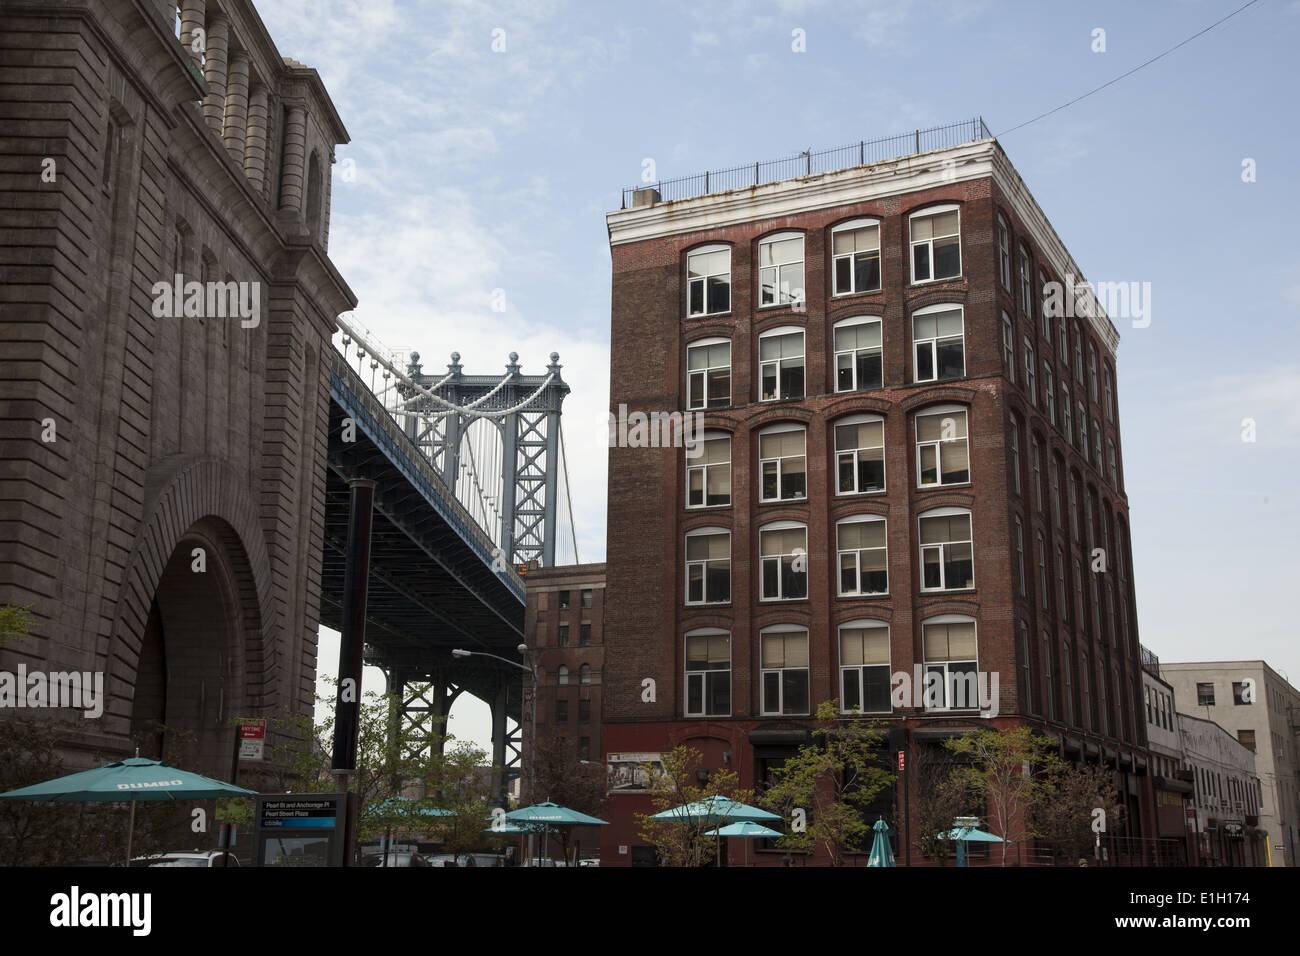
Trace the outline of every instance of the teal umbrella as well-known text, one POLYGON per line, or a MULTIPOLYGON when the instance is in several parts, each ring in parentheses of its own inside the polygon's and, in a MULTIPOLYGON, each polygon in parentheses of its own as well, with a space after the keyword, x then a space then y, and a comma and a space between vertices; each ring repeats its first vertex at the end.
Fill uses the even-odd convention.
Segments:
POLYGON ((92 770, 85 771, 0 794, 0 799, 54 802, 129 802, 131 806, 128 834, 126 864, 130 865, 135 805, 137 801, 197 800, 227 798, 237 796, 255 796, 256 792, 196 774, 165 766, 161 762, 136 756, 92 770))
POLYGON ((890 826, 881 817, 873 826, 875 833, 872 847, 867 864, 868 867, 895 867, 896 865, 889 837, 890 826))
MULTIPOLYGON (((705 836, 728 837, 737 837, 747 839, 778 837, 784 836, 781 832, 751 821, 734 822, 709 832, 705 836)), ((747 867, 748 861, 748 843, 746 843, 744 862, 747 867)))
POLYGON ((957 867, 963 867, 967 866, 967 857, 966 846, 967 842, 1005 842, 1002 838, 990 833, 971 827, 957 827, 940 834, 940 839, 957 842, 957 867))
POLYGON ((549 802, 543 802, 505 813, 506 819, 518 823, 540 823, 560 825, 608 825, 607 821, 549 802))
POLYGON ((653 815, 652 819, 669 820, 684 822, 713 821, 748 822, 777 821, 782 818, 778 815, 727 797, 715 794, 708 797, 701 801, 685 804, 653 815))

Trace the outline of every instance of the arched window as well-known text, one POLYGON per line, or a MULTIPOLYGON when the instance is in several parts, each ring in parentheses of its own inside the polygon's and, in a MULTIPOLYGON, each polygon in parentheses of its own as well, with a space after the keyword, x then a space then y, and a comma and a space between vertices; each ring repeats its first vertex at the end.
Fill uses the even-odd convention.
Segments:
POLYGON ((879 291, 881 287, 880 242, 880 222, 874 219, 859 219, 836 226, 832 231, 832 258, 833 296, 879 291))
POLYGON ((884 419, 878 415, 866 414, 852 416, 838 420, 834 426, 834 437, 838 480, 836 493, 840 495, 885 491, 884 434, 884 419))
POLYGON ((839 629, 841 693, 841 712, 886 713, 891 711, 890 633, 887 623, 871 620, 856 620, 841 625, 839 629))
POLYGON ((591 683, 591 668, 590 664, 584 663, 580 666, 579 673, 579 680, 580 684, 587 685, 591 683))
POLYGON ((563 686, 569 684, 569 668, 565 665, 560 665, 557 670, 557 684, 563 686))

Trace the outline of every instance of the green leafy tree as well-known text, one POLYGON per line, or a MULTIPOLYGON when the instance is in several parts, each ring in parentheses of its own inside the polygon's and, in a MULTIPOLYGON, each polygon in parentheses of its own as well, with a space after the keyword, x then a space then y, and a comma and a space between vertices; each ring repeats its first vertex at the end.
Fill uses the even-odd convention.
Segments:
POLYGON ((697 749, 682 745, 663 755, 661 767, 648 763, 642 768, 649 778, 649 792, 653 808, 652 814, 636 814, 641 839, 656 847, 661 864, 672 867, 702 867, 713 861, 718 853, 718 838, 704 835, 729 821, 720 818, 678 819, 654 819, 654 814, 692 803, 702 802, 716 795, 747 804, 754 798, 751 791, 740 788, 737 773, 728 769, 710 770, 704 783, 699 783, 697 771, 703 769, 703 756, 697 749))
POLYGON ((916 831, 912 838, 924 858, 945 865, 952 844, 944 837, 952 831, 954 819, 958 816, 967 814, 971 807, 972 799, 964 779, 955 772, 958 766, 956 759, 947 749, 937 746, 924 745, 917 747, 912 757, 914 786, 910 797, 912 825, 916 831))
POLYGON ((764 795, 764 802, 790 820, 796 808, 806 811, 806 827, 782 837, 779 843, 786 848, 810 852, 820 845, 831 859, 832 866, 843 866, 845 851, 862 845, 870 834, 874 821, 868 819, 868 809, 875 797, 895 780, 894 776, 881 765, 881 751, 885 739, 878 722, 839 714, 838 699, 821 702, 814 716, 819 726, 812 730, 812 741, 800 747, 798 753, 773 773, 775 779, 764 795))
POLYGON ((1047 770, 1031 815, 1034 834, 1046 840, 1070 862, 1092 854, 1098 836, 1110 833, 1123 824, 1124 809, 1119 793, 1114 784, 1114 771, 1110 768, 1094 765, 1077 765, 1058 761, 1047 770), (1104 821, 1105 830, 1100 834, 1093 829, 1095 821, 1104 821), (1104 812, 1099 815, 1094 812, 1099 809, 1104 812))
POLYGON ((945 740, 944 745, 955 754, 968 759, 954 773, 955 778, 963 782, 973 795, 981 798, 987 808, 987 815, 998 836, 1003 837, 1001 861, 1005 867, 1009 836, 1013 826, 1019 823, 1028 834, 1032 832, 1029 815, 1058 760, 1052 742, 1034 732, 1033 728, 1023 725, 999 730, 973 730, 961 736, 945 740))
MULTIPOLYGON (((534 759, 537 801, 550 801, 573 810, 599 817, 607 797, 606 769, 603 764, 580 760, 575 742, 556 733, 538 740, 534 759)), ((559 827, 556 832, 565 858, 568 858, 571 827, 559 827)))
POLYGON ((17 605, 7 602, 0 605, 0 647, 23 639, 30 634, 35 624, 35 618, 31 613, 31 608, 17 605))

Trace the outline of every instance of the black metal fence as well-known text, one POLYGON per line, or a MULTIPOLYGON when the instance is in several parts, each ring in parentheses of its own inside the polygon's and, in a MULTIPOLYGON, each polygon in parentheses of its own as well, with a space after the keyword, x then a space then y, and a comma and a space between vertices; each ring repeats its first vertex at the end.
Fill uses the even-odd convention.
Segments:
POLYGON ((643 184, 623 190, 622 209, 632 204, 633 194, 642 189, 655 189, 661 201, 680 200, 697 196, 888 161, 910 155, 989 139, 993 136, 981 117, 959 123, 917 130, 888 137, 817 151, 806 151, 786 158, 711 171, 661 182, 643 184))

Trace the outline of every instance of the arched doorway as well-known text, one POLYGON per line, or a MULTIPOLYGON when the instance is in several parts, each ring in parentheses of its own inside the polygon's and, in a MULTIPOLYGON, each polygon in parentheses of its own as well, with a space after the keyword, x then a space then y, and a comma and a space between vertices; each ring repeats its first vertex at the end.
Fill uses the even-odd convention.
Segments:
POLYGON ((231 717, 242 716, 249 697, 245 678, 245 649, 257 622, 256 602, 249 608, 248 595, 253 591, 246 557, 235 530, 218 518, 206 517, 187 529, 167 560, 150 605, 137 668, 130 732, 142 755, 220 779, 228 778, 235 743, 231 717))

